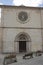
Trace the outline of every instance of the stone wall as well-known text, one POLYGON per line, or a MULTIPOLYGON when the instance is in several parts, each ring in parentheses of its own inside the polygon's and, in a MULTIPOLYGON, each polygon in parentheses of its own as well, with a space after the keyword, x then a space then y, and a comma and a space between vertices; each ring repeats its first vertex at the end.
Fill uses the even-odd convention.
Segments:
POLYGON ((41 28, 42 40, 42 51, 43 49, 43 9, 41 9, 41 26, 42 30, 41 28))
MULTIPOLYGON (((23 7, 19 8, 20 7, 17 8, 13 7, 15 8, 9 7, 11 8, 7 7, 5 9, 5 6, 2 10, 3 14, 2 15, 2 23, 4 28, 3 29, 3 51, 6 52, 19 52, 18 45, 18 44, 19 43, 15 42, 15 38, 17 35, 18 34, 21 32, 24 32, 28 34, 31 38, 31 51, 42 50, 42 37, 41 24, 41 13, 40 15, 41 11, 40 13, 41 10, 38 8, 24 8, 26 7, 22 8, 23 7), (28 19, 26 23, 24 24, 21 23, 18 18, 18 13, 22 11, 24 11, 28 13, 28 19)), ((27 47, 27 51, 28 53, 29 46, 28 44, 27 47)), ((43 19, 43 18, 42 17, 42 19, 43 19)))

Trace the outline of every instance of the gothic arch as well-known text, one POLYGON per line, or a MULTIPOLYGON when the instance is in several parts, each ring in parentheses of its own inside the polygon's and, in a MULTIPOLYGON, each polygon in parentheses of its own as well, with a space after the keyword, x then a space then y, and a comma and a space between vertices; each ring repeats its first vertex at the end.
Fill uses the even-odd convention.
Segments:
MULTIPOLYGON (((28 36, 28 34, 24 32, 20 32, 20 33, 16 35, 15 40, 16 42, 21 40, 20 39, 20 38, 25 38, 26 41, 31 42, 31 38, 29 34, 28 36)), ((24 39, 22 39, 22 40, 23 40, 24 39)))
POLYGON ((28 34, 24 32, 20 32, 19 34, 16 35, 14 42, 15 42, 15 44, 17 44, 16 48, 17 47, 17 49, 19 53, 21 51, 23 50, 23 53, 25 50, 26 52, 30 52, 31 51, 31 37, 28 34), (23 46, 26 46, 23 48, 23 46), (22 46, 22 47, 19 46, 22 46), (22 48, 22 49, 21 48, 22 48), (20 50, 21 49, 21 50, 20 50))

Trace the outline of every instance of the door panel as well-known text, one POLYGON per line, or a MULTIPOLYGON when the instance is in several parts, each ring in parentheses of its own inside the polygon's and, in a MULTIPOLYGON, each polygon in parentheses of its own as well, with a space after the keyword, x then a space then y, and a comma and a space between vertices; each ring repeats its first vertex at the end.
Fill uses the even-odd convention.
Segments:
POLYGON ((19 52, 26 52, 26 41, 19 41, 19 52))

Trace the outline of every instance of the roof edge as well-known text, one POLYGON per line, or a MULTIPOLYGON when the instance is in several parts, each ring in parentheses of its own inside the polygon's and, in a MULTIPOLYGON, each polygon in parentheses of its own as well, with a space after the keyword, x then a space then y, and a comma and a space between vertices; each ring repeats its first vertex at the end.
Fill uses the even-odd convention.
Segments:
POLYGON ((38 8, 43 9, 43 7, 38 7, 26 6, 22 5, 20 6, 8 5, 0 5, 0 8, 7 7, 18 7, 29 8, 38 8))

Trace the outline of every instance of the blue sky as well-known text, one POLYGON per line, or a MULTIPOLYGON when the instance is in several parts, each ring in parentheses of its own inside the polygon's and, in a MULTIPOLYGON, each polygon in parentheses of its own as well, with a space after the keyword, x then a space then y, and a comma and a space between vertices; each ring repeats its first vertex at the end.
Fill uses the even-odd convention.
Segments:
POLYGON ((0 0, 0 3, 7 5, 12 5, 13 1, 14 0, 0 0))
POLYGON ((27 6, 39 7, 43 7, 43 0, 0 0, 0 5, 14 5, 18 6, 22 5, 27 6))

